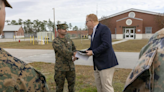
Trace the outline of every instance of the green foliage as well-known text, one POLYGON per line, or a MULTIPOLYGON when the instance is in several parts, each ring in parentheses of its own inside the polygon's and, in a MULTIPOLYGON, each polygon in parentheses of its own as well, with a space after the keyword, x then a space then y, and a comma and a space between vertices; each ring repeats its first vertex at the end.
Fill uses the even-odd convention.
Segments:
MULTIPOLYGON (((36 20, 32 20, 28 19, 27 20, 23 20, 19 18, 16 22, 16 20, 8 20, 4 21, 8 24, 6 25, 22 25, 23 29, 24 29, 25 33, 33 33, 37 32, 50 31, 54 31, 54 22, 49 19, 48 21, 46 20, 41 21, 37 19, 36 20)), ((78 31, 78 27, 76 26, 73 27, 71 23, 63 22, 67 24, 71 31, 72 27, 74 28, 72 29, 78 31)), ((58 19, 57 24, 59 24, 62 22, 60 21, 58 19)))
POLYGON ((74 31, 78 31, 78 27, 76 26, 74 27, 73 28, 74 31))

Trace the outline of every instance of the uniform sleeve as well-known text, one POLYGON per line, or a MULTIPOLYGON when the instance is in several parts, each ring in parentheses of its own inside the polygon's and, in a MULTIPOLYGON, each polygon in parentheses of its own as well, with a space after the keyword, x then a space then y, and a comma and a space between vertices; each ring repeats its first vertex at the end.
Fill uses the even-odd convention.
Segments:
POLYGON ((73 41, 72 42, 72 51, 75 52, 76 50, 76 48, 73 41))
POLYGON ((148 44, 144 46, 141 50, 139 54, 139 60, 143 54, 147 51, 150 46, 149 44, 148 44))
POLYGON ((1 77, 0 82, 0 92, 28 92, 26 91, 32 92, 36 91, 43 92, 49 92, 48 85, 47 87, 45 76, 39 72, 33 70, 35 69, 28 64, 27 64, 23 61, 17 58, 12 56, 11 54, 0 48, 0 59, 1 57, 0 64, 0 68, 1 72, 0 73, 1 77))
POLYGON ((66 45, 61 45, 59 41, 53 41, 52 45, 56 53, 57 51, 59 54, 67 59, 71 58, 69 57, 73 55, 73 51, 71 51, 64 46, 66 45))

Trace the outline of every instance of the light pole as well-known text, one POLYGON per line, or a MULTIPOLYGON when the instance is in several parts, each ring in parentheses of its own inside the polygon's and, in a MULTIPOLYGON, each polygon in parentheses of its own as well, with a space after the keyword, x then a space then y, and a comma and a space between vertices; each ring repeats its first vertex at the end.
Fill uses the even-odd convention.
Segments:
POLYGON ((98 5, 97 3, 96 10, 96 14, 98 17, 98 5))
POLYGON ((54 39, 56 35, 56 34, 55 21, 55 8, 53 8, 53 12, 54 22, 54 39))
POLYGON ((80 28, 80 32, 81 40, 81 45, 82 43, 82 31, 81 33, 82 30, 80 28))

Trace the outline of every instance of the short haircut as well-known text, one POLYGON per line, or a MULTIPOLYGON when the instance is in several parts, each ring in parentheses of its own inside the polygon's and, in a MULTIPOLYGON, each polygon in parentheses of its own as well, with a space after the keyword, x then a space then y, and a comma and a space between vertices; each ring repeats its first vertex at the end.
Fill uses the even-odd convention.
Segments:
POLYGON ((98 22, 98 19, 96 15, 94 14, 90 14, 86 16, 88 17, 87 18, 91 19, 93 21, 98 22))

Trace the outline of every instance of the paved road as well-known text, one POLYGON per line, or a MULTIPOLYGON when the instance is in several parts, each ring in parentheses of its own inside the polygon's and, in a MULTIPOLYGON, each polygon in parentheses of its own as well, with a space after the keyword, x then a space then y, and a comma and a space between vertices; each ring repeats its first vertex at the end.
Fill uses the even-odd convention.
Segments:
MULTIPOLYGON (((28 49, 4 49, 10 53, 14 56, 28 63, 41 61, 42 62, 46 62, 55 63, 55 55, 53 50, 44 50, 28 49)), ((128 52, 116 52, 116 54, 119 64, 117 67, 118 68, 126 68, 130 69, 134 67, 137 61, 139 54, 140 53, 128 52)), ((76 61, 75 62, 76 65, 87 65, 92 66, 93 64, 92 57, 91 57, 87 60, 89 61, 85 61, 81 59, 80 59, 76 61)))
POLYGON ((30 41, 30 39, 20 39, 16 38, 18 39, 0 39, 0 42, 16 42, 20 40, 21 41, 30 41))
MULTIPOLYGON (((4 49, 13 55, 14 56, 26 62, 26 63, 37 62, 46 62, 55 63, 55 55, 53 50, 42 50, 36 49, 38 50, 34 49, 4 49)), ((132 69, 135 65, 137 61, 139 54, 140 53, 130 52, 115 52, 116 54, 117 60, 118 58, 119 66, 118 64, 117 68, 125 68, 132 69)), ((93 66, 93 64, 92 55, 87 61, 80 59, 76 61, 75 62, 76 65, 86 65, 93 66)), ((124 40, 119 41, 111 43, 114 44, 119 44, 119 43, 127 41, 127 40, 124 39, 124 40)), ((11 39, 6 39, 6 40, 7 41, 11 41, 11 39)), ((1 42, 5 41, 5 40, 1 40, 0 41, 1 42)), ((30 39, 25 39, 28 40, 30 39)), ((24 40, 23 38, 22 40, 24 40)))

